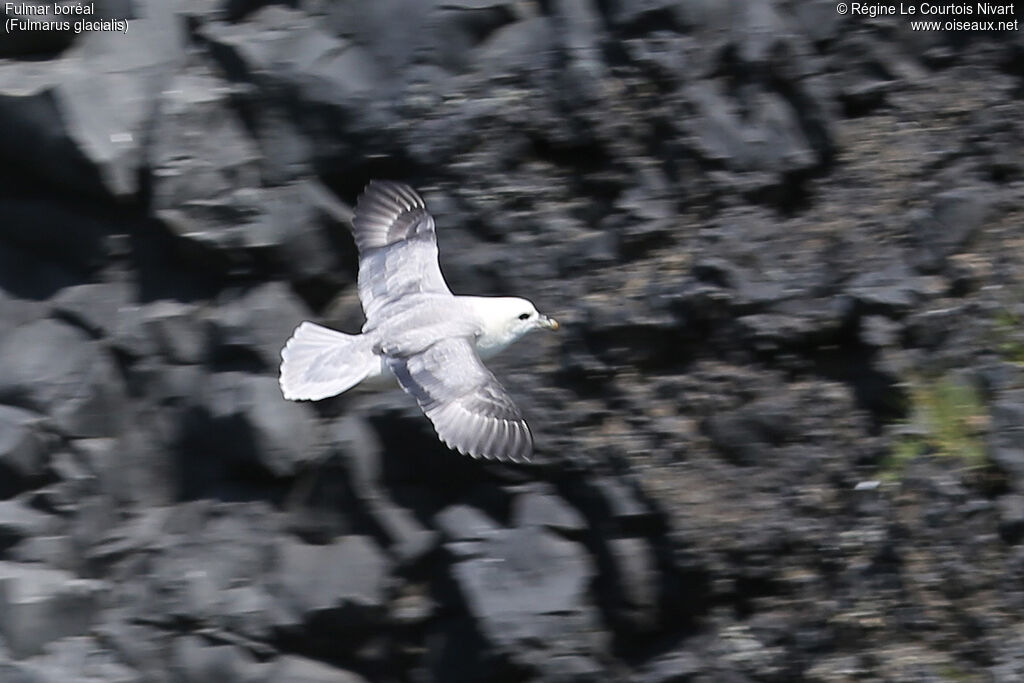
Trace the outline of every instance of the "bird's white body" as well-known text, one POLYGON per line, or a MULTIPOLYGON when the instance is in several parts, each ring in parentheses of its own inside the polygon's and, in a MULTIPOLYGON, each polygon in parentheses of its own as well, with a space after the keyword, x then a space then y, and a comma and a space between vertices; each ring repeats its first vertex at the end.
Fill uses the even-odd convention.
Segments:
MULTIPOLYGON (((452 305, 468 309, 476 320, 479 332, 475 337, 475 346, 481 359, 486 360, 497 355, 513 343, 536 327, 519 324, 518 316, 530 309, 535 312, 535 308, 529 300, 518 298, 496 297, 455 296, 452 305)), ((377 370, 366 375, 365 379, 356 386, 372 390, 386 389, 394 386, 395 378, 382 355, 379 359, 377 370)))
POLYGON ((299 326, 283 350, 280 382, 285 398, 293 400, 318 400, 341 393, 361 383, 373 389, 386 387, 394 376, 388 364, 388 356, 418 353, 436 340, 438 327, 450 328, 452 324, 446 319, 440 323, 420 324, 424 318, 432 320, 436 317, 430 312, 442 309, 452 318, 457 318, 465 336, 473 340, 480 359, 492 358, 531 330, 556 324, 539 315, 530 301, 513 297, 494 297, 415 295, 408 298, 405 310, 393 316, 383 325, 365 325, 360 335, 350 335, 307 322, 299 326), (317 372, 317 363, 323 365, 324 372, 317 372))
POLYGON ((372 182, 357 203, 353 231, 360 254, 358 291, 367 321, 359 335, 350 335, 307 322, 298 326, 282 351, 280 385, 285 398, 293 400, 318 400, 339 394, 361 384, 378 385, 390 375, 417 401, 442 440, 452 448, 474 456, 519 461, 530 459, 533 447, 532 433, 510 397, 480 360, 493 356, 534 329, 558 329, 558 322, 540 314, 529 300, 515 297, 454 296, 438 269, 434 222, 418 194, 406 185, 388 182, 372 182))

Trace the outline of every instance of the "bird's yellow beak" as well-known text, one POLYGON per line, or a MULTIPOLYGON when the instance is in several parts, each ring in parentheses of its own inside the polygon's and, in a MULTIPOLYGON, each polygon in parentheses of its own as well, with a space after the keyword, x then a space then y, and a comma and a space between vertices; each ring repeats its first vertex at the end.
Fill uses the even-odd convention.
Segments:
POLYGON ((558 321, 552 318, 545 316, 542 321, 542 326, 554 331, 557 331, 560 327, 558 321))

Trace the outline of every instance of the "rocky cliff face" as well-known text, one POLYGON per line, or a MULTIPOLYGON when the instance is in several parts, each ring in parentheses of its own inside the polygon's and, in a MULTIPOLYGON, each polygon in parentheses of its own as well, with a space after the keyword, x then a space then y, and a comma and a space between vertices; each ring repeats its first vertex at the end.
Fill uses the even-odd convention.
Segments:
POLYGON ((0 37, 0 483, 0 681, 666 681, 1021 680, 1024 670, 1024 50, 1021 31, 913 31, 904 16, 839 16, 834 2, 654 0, 426 1, 96 0, 91 21, 126 20, 125 32, 17 31, 0 37), (443 271, 456 293, 524 295, 564 323, 562 333, 521 343, 490 363, 536 428, 540 464, 501 467, 448 453, 405 395, 356 393, 314 405, 284 402, 275 383, 280 346, 303 318, 358 330, 354 247, 346 229, 355 196, 370 178, 397 178, 420 188, 437 220, 443 271))

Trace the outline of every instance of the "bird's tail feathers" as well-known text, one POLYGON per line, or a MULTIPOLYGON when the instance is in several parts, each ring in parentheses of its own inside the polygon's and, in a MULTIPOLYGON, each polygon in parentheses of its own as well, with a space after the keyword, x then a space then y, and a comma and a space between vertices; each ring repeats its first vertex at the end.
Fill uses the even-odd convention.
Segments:
POLYGON ((349 335, 306 321, 297 327, 281 353, 282 359, 279 382, 285 398, 291 400, 318 400, 342 393, 356 385, 369 376, 380 372, 380 359, 373 353, 370 343, 361 335, 349 335))

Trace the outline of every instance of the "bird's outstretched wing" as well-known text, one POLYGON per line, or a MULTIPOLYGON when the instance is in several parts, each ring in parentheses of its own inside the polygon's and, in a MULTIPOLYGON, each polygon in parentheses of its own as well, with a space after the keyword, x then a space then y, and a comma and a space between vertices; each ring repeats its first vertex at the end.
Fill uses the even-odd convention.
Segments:
POLYGON ((440 439, 448 446, 464 454, 498 460, 528 461, 533 451, 533 438, 528 426, 512 400, 491 372, 483 365, 470 339, 462 337, 448 337, 440 340, 416 355, 387 358, 388 365, 405 391, 415 397, 421 408, 433 424, 440 439))
POLYGON ((411 188, 404 184, 388 181, 371 181, 357 201, 352 229, 359 252, 358 292, 367 320, 371 323, 381 307, 409 294, 420 293, 451 294, 440 270, 433 218, 427 211, 422 198, 411 188))

